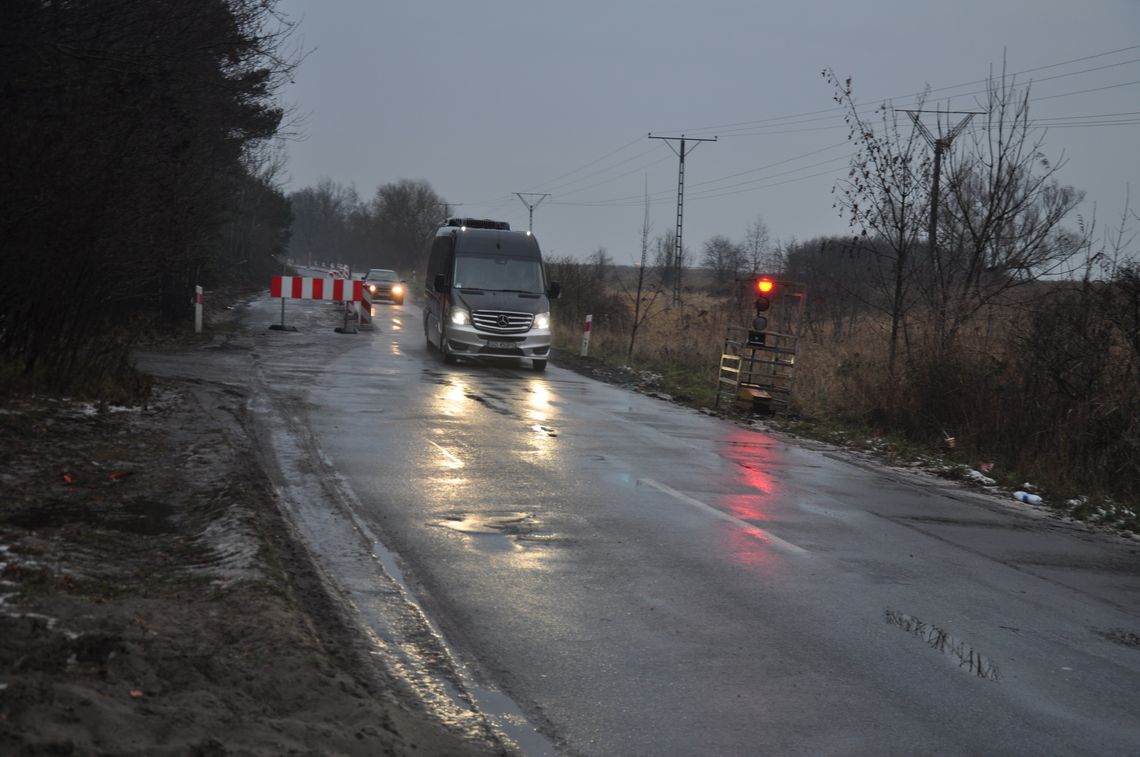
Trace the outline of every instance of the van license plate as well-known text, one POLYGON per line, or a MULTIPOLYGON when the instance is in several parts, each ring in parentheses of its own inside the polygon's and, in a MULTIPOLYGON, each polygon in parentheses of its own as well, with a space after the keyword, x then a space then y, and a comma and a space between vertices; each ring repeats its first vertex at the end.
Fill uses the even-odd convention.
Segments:
POLYGON ((488 341, 486 347, 493 349, 513 349, 517 346, 514 342, 495 341, 488 341))

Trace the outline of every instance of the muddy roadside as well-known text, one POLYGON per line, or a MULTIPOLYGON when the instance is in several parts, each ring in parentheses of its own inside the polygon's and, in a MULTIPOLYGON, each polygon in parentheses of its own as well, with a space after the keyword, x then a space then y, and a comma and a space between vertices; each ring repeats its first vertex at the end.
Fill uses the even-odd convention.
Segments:
POLYGON ((0 754, 274 755, 279 754, 420 755, 507 753, 500 744, 447 730, 401 693, 399 683, 369 657, 281 514, 241 420, 246 398, 231 386, 162 379, 144 407, 110 407, 41 397, 0 399, 0 754))

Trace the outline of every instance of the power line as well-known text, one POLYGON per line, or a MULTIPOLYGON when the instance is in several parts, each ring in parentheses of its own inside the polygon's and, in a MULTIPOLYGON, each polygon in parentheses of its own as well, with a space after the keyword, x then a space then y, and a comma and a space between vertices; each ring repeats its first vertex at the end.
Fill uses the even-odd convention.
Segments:
MULTIPOLYGON (((726 127, 731 133, 719 135, 725 137, 768 136, 780 134, 835 130, 847 127, 841 124, 833 126, 813 126, 809 124, 832 121, 837 117, 835 107, 801 113, 690 129, 697 132, 726 127)), ((716 186, 730 179, 757 172, 846 144, 840 143, 801 156, 704 181, 696 185, 708 188, 691 194, 691 199, 703 199, 753 191, 830 173, 824 172, 772 184, 757 184, 773 177, 761 176, 753 180, 725 186, 716 186)), ((603 177, 620 167, 647 156, 647 150, 619 162, 574 178, 570 178, 637 144, 635 139, 539 186, 548 189, 572 187, 595 177, 603 177)), ((1126 112, 1118 114, 1092 114, 1085 116, 1061 116, 1034 120, 1029 123, 1042 128, 1092 128, 1134 125, 1133 120, 1123 117, 1136 114, 1126 112)), ((1140 44, 1024 69, 1008 76, 1017 77, 1140 49, 1140 44)), ((630 195, 602 200, 577 202, 562 200, 550 204, 584 207, 621 207, 644 202, 644 198, 630 195)), ((661 162, 657 160, 583 186, 561 192, 562 196, 579 194, 613 182, 661 162)), ((1140 84, 1139 80, 1030 98, 1031 102, 1044 101, 1140 84)), ((1054 80, 1123 66, 1140 61, 1136 58, 1051 76, 1030 83, 1054 80)), ((911 93, 894 99, 945 92, 989 82, 988 78, 911 93)), ((962 97, 983 94, 985 89, 956 95, 962 97)), ((813 166, 805 166, 779 175, 808 170, 813 166)), ((859 110, 872 112, 880 106, 875 104, 859 110)), ((650 194, 655 197, 669 194, 666 190, 650 194)))
MULTIPOLYGON (((689 201, 697 201, 721 198, 795 183, 825 176, 835 176, 835 170, 817 172, 817 173, 756 186, 749 189, 723 192, 718 192, 714 190, 708 190, 704 193, 697 193, 689 197, 689 201)), ((604 204, 585 202, 559 202, 554 204, 576 207, 600 208, 619 207, 631 207, 639 203, 604 204)), ((664 205, 669 200, 663 199, 649 201, 651 205, 664 205)))
MULTIPOLYGON (((633 161, 653 153, 657 152, 657 148, 651 148, 635 155, 601 169, 586 174, 578 178, 559 184, 551 184, 539 185, 544 189, 563 192, 565 188, 598 175, 607 173, 607 172, 633 161)), ((639 171, 646 166, 641 166, 634 170, 639 171)))
POLYGON ((634 173, 640 173, 645 169, 661 163, 669 159, 667 155, 644 165, 638 166, 609 178, 581 188, 561 192, 561 196, 573 195, 611 183, 634 173))
POLYGON ((600 157, 568 172, 547 181, 532 186, 531 189, 539 187, 547 187, 552 184, 600 162, 614 155, 631 146, 640 142, 641 137, 639 136, 623 145, 600 157))
MULTIPOLYGON (((696 187, 702 187, 721 182, 729 179, 783 165, 807 158, 828 150, 847 145, 845 141, 761 166, 714 179, 699 182, 689 186, 696 187)), ((626 195, 618 197, 590 202, 592 204, 603 205, 607 204, 622 205, 635 200, 637 205, 645 199, 640 195, 626 195)), ((662 190, 650 193, 650 197, 655 198, 671 194, 671 190, 662 190)), ((576 205, 581 203, 558 201, 551 204, 564 205, 576 205)), ((806 166, 787 173, 793 173, 800 170, 806 170, 813 166, 806 166)), ((767 176, 757 179, 757 181, 767 180, 773 176, 767 176)), ((845 155, 831 161, 843 159, 847 159, 850 155, 845 155)), ((718 188, 711 187, 703 191, 713 191, 718 188)))
MULTIPOLYGON (((828 108, 781 116, 777 116, 747 121, 691 128, 684 130, 688 132, 696 132, 717 130, 719 135, 722 131, 745 127, 750 128, 761 124, 833 113, 835 108, 828 108)), ((1010 75, 1016 76, 1108 56, 1123 52, 1140 49, 1140 44, 1104 52, 1022 70, 1010 75)), ((868 102, 879 103, 885 101, 898 100, 973 86, 987 83, 988 79, 980 79, 891 97, 869 98, 868 102)), ((980 91, 961 95, 980 94, 980 91)), ((779 126, 784 124, 774 124, 779 126)))
MULTIPOLYGON (((1052 117, 1032 120, 1031 125, 1043 128, 1075 128, 1083 126, 1094 127, 1132 125, 1130 121, 1089 120, 1105 118, 1112 114, 1103 114, 1095 116, 1052 117), (1054 123, 1062 118, 1087 121, 1080 124, 1068 124, 1054 123)), ((661 162, 657 160, 587 186, 563 192, 564 195, 574 195, 607 184, 661 162)), ((772 131, 758 131, 747 133, 728 135, 729 137, 738 136, 765 136, 775 134, 835 130, 847 128, 844 124, 834 126, 772 131)), ((1140 80, 1096 88, 1080 90, 1054 95, 1031 98, 1031 102, 1045 100, 1139 84, 1140 80)), ((777 163, 758 167, 702 182, 696 186, 703 186, 720 182, 739 175, 765 170, 777 163)), ((631 195, 609 200, 598 201, 598 204, 621 203, 627 200, 641 200, 631 195)), ((645 154, 640 152, 635 158, 625 160, 621 163, 600 171, 592 172, 589 176, 603 175, 609 170, 645 154)), ((844 142, 799 156, 803 157, 840 146, 844 142)), ((823 118, 809 119, 805 122, 824 120, 823 118)), ((554 204, 570 205, 569 201, 554 204)), ((664 192, 654 192, 651 196, 662 194, 664 192)), ((791 162, 797 158, 793 158, 783 162, 791 162)), ((873 110, 879 107, 875 106, 867 110, 873 110)))
POLYGON ((1131 86, 1140 84, 1140 79, 1132 81, 1099 87, 1052 95, 1033 98, 1030 101, 1040 101, 1054 99, 1076 95, 1102 91, 1127 86, 1131 86))
MULTIPOLYGON (((754 131, 746 131, 746 129, 772 129, 787 126, 834 120, 836 116, 834 107, 825 110, 802 114, 804 116, 815 116, 810 118, 800 118, 796 116, 783 117, 779 119, 766 119, 783 121, 767 127, 758 125, 741 126, 735 129, 729 129, 727 133, 720 133, 721 137, 731 137, 761 135, 784 132, 754 131), (799 120, 789 120, 795 118, 799 120)), ((1115 64, 1077 71, 1037 80, 1031 80, 1030 85, 1133 63, 1140 62, 1139 58, 1115 64)), ((1106 87, 1081 90, 1075 92, 1049 96, 1033 97, 1030 101, 1049 99, 1129 85, 1135 82, 1122 83, 1106 87)), ((869 100, 867 105, 855 109, 862 114, 874 113, 880 106, 880 100, 869 100)), ((926 93, 917 93, 896 98, 889 98, 890 101, 966 86, 966 84, 930 90, 926 93)), ((985 94, 986 90, 981 89, 962 93, 958 97, 966 97, 985 94)), ((968 83, 971 85, 987 83, 988 79, 968 83)), ((793 132, 806 131, 809 129, 798 129, 793 132)), ((742 122, 747 124, 756 122, 742 122)), ((716 127, 705 127, 711 129, 716 127)))

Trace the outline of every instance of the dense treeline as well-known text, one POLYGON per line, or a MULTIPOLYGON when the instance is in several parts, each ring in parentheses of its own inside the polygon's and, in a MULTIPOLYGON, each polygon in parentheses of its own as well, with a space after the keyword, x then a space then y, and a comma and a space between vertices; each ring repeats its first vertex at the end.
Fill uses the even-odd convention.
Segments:
POLYGON ((143 322, 187 318, 195 283, 209 287, 235 278, 264 279, 286 240, 289 205, 272 181, 279 164, 265 145, 282 123, 283 113, 273 97, 289 67, 281 47, 289 30, 269 3, 258 0, 8 0, 0 13, 0 178, 5 189, 0 198, 0 248, 3 252, 0 298, 0 355, 9 379, 19 376, 39 387, 78 392, 125 374, 131 339, 143 322))
POLYGON ((361 200, 355 189, 324 178, 316 186, 306 187, 289 195, 294 221, 288 253, 295 262, 305 264, 318 262, 347 265, 356 271, 372 268, 389 268, 410 276, 417 271, 422 272, 431 241, 442 221, 452 214, 450 206, 425 181, 404 179, 379 186, 370 200, 361 200))

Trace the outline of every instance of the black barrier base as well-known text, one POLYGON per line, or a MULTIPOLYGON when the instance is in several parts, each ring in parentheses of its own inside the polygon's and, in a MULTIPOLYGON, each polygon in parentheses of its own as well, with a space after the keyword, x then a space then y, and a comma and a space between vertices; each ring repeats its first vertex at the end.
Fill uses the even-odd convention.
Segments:
POLYGON ((299 330, 294 326, 288 326, 280 324, 272 324, 267 327, 271 330, 286 331, 292 332, 296 332, 299 330))
POLYGON ((355 327, 338 327, 334 328, 335 333, 350 334, 357 334, 358 332, 355 327))

